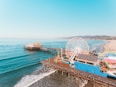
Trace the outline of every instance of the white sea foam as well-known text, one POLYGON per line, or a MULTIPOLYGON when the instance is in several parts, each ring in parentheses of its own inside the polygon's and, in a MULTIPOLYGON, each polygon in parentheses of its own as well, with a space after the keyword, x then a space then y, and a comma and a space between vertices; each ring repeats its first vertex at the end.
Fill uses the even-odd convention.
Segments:
POLYGON ((30 86, 39 80, 45 77, 50 75, 51 74, 55 72, 55 70, 52 70, 44 73, 42 73, 38 75, 28 75, 22 78, 14 87, 29 87, 30 86))

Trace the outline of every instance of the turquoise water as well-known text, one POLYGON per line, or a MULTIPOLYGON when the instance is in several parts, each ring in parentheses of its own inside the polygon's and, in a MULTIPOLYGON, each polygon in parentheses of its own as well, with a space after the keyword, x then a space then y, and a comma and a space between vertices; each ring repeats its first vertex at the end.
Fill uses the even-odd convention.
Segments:
MULTIPOLYGON (((50 53, 46 52, 31 52, 24 50, 24 48, 25 44, 35 42, 40 42, 43 46, 48 47, 61 48, 65 48, 65 47, 67 40, 55 39, 57 40, 47 40, 31 39, 32 40, 28 39, 0 39, 0 87, 13 87, 13 85, 17 83, 23 76, 30 74, 34 71, 40 68, 41 66, 41 65, 40 61, 45 60, 45 59, 53 57, 55 54, 54 52, 50 53)), ((103 41, 99 40, 89 40, 88 42, 90 46, 94 45, 95 44, 103 44, 103 41)))

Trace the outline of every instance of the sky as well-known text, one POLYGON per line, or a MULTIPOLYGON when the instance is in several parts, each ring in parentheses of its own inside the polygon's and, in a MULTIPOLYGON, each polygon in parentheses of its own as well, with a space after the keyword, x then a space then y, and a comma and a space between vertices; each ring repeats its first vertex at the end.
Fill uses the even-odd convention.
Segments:
POLYGON ((105 35, 116 36, 116 0, 0 0, 0 38, 52 38, 67 37, 71 36, 88 35, 105 35))

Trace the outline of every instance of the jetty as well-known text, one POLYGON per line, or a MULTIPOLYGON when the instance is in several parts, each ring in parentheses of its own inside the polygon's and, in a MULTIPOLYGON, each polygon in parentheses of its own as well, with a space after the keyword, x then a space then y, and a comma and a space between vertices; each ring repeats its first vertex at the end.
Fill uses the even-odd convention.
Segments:
POLYGON ((39 42, 35 42, 37 43, 32 43, 25 45, 24 49, 25 49, 29 51, 43 51, 48 52, 53 50, 58 51, 62 48, 56 48, 46 47, 42 46, 39 42))
POLYGON ((75 77, 76 78, 80 78, 80 79, 89 81, 93 82, 93 84, 94 86, 92 87, 98 87, 98 85, 101 87, 116 87, 116 80, 115 80, 108 78, 103 77, 90 73, 79 70, 75 70, 74 68, 70 67, 70 65, 62 62, 60 61, 56 61, 57 57, 53 58, 51 58, 44 61, 42 61, 42 64, 47 67, 54 69, 58 71, 61 71, 63 75, 63 72, 67 73, 67 76, 70 76, 71 75, 75 77))

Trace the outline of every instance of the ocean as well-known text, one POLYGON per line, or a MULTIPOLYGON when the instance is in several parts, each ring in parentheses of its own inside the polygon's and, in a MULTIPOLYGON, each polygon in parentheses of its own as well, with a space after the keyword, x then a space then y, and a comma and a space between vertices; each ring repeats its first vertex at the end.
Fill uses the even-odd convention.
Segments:
MULTIPOLYGON (((51 39, 53 40, 49 39, 50 40, 46 39, 43 40, 39 39, 0 39, 0 87, 12 87, 16 84, 21 80, 21 78, 25 77, 27 75, 31 75, 31 73, 35 72, 33 71, 39 70, 42 66, 41 61, 46 59, 51 58, 56 55, 56 52, 53 51, 49 52, 33 51, 28 51, 24 49, 24 46, 29 43, 39 42, 43 45, 41 46, 52 48, 65 48, 66 44, 66 42, 69 40, 63 39, 51 39)), ((100 51, 101 49, 101 47, 104 43, 104 41, 100 40, 89 40, 87 41, 90 47, 90 49, 95 49, 92 47, 97 47, 99 46, 100 51)))

